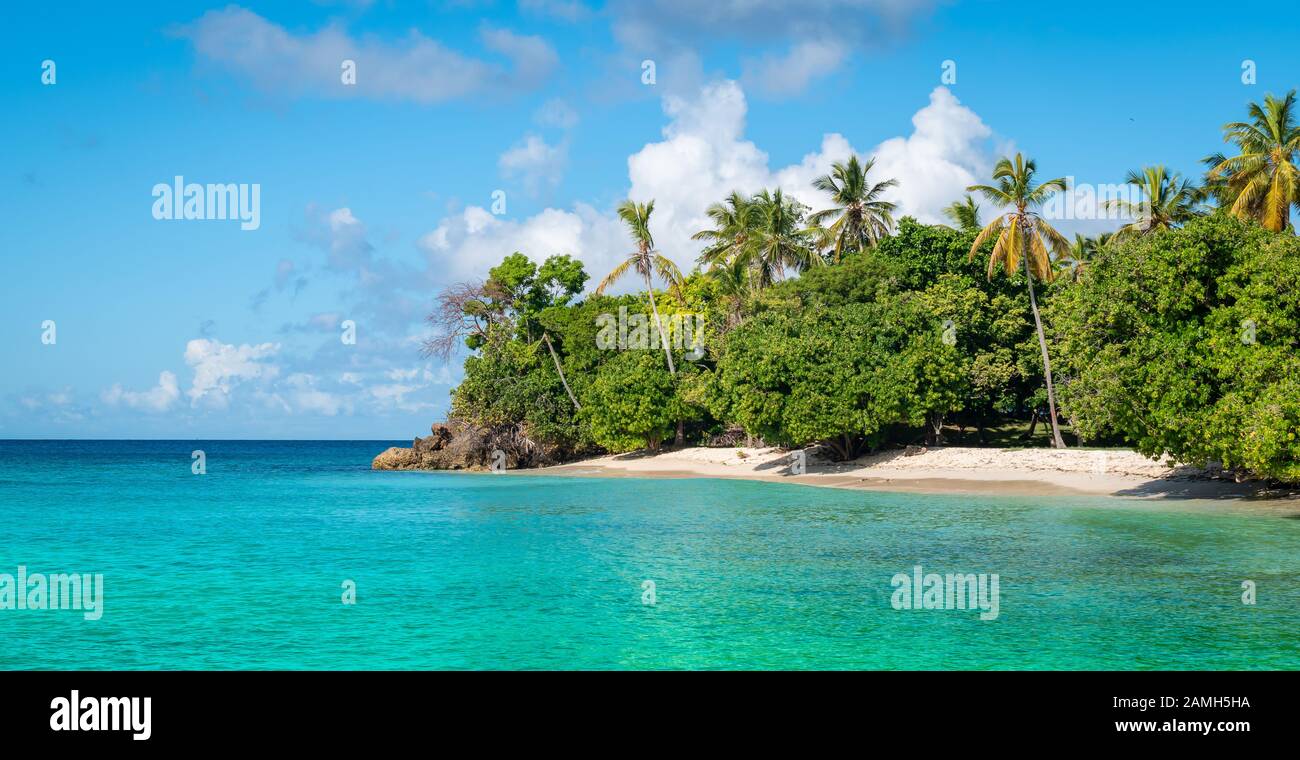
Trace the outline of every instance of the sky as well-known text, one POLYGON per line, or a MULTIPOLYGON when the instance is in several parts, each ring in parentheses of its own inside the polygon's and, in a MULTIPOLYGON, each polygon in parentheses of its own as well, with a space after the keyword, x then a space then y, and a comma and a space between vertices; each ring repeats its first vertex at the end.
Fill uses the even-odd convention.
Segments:
MULTIPOLYGON (((690 270, 707 206, 732 191, 779 187, 815 209, 826 204, 810 181, 850 154, 876 158, 875 179, 896 178, 899 213, 932 223, 1003 155, 1020 150, 1037 160, 1041 178, 1069 176, 1074 187, 1119 185, 1127 171, 1158 162, 1199 178, 1201 157, 1223 149, 1221 125, 1244 117, 1247 103, 1300 86, 1299 20, 1272 4, 1183 2, 1106 5, 906 0, 731 0, 709 4, 686 0, 198 3, 179 1, 147 4, 40 3, 9 7, 0 35, 0 209, 0 357, 0 438, 178 438, 407 439, 443 417, 463 359, 427 360, 418 351, 435 294, 447 285, 480 277, 510 252, 574 255, 597 282, 631 247, 612 210, 623 198, 657 201, 652 226, 660 250, 690 270), (187 183, 244 185, 251 218, 165 218, 162 190, 179 176, 187 183)), ((1113 229, 1118 221, 1066 218, 1057 225, 1068 233, 1113 229)))

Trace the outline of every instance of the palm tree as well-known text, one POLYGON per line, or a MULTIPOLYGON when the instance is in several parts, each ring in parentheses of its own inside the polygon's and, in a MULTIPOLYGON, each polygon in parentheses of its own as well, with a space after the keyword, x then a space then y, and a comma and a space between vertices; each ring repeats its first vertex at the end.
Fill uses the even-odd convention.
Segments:
POLYGON ((542 332, 542 340, 548 348, 550 354, 567 395, 577 411, 581 411, 581 406, 579 402, 568 384, 558 355, 547 332, 542 332))
POLYGON ((765 189, 750 198, 733 191, 724 202, 711 205, 705 213, 714 221, 714 227, 694 233, 693 239, 711 241, 697 260, 711 268, 740 264, 752 271, 751 283, 757 290, 769 286, 790 269, 798 271, 825 263, 814 249, 815 241, 813 232, 802 227, 807 208, 793 199, 785 197, 782 190, 769 191, 765 189))
POLYGON ((954 202, 942 210, 943 215, 954 223, 961 232, 979 231, 982 227, 979 216, 979 206, 975 201, 973 197, 968 194, 960 201, 954 202))
POLYGON ((1072 282, 1078 282, 1086 268, 1090 266, 1097 253, 1106 247, 1116 237, 1115 233, 1106 232, 1095 238, 1090 238, 1076 233, 1074 243, 1070 245, 1070 250, 1056 258, 1057 274, 1068 273, 1072 282))
POLYGON ((1121 200, 1107 200, 1102 207, 1120 210, 1122 214, 1133 217, 1134 221, 1117 231, 1116 237, 1120 239, 1144 235, 1158 229, 1166 229, 1185 222, 1199 215, 1199 206, 1203 197, 1203 192, 1177 173, 1169 173, 1162 164, 1128 172, 1125 182, 1139 189, 1144 199, 1137 203, 1121 200))
POLYGON ((722 300, 727 306, 726 326, 728 330, 738 325, 742 320, 746 300, 752 295, 751 272, 746 262, 740 257, 727 262, 716 264, 708 270, 707 276, 714 280, 722 300))
POLYGON ((845 251, 861 250, 872 246, 892 230, 895 204, 880 199, 884 192, 898 184, 896 180, 892 179, 872 184, 867 176, 874 165, 874 157, 861 164, 856 156, 851 156, 847 163, 837 162, 833 164, 831 173, 818 178, 813 183, 814 188, 829 193, 835 206, 812 214, 808 219, 811 224, 820 226, 827 220, 833 220, 828 229, 834 239, 833 258, 837 263, 845 251))
POLYGON ((637 248, 627 255, 626 259, 612 270, 597 287, 595 293, 601 294, 633 268, 644 279, 658 335, 666 357, 670 373, 675 376, 676 372, 667 336, 665 336, 655 300, 651 274, 657 274, 675 290, 679 289, 683 279, 680 271, 674 263, 655 249, 653 237, 647 225, 654 208, 654 200, 644 204, 626 200, 617 209, 618 215, 628 227, 637 248))
POLYGON ((1230 122, 1223 127, 1225 142, 1234 142, 1241 153, 1232 157, 1216 154, 1204 159, 1208 167, 1207 184, 1223 206, 1229 207, 1231 214, 1239 218, 1256 220, 1271 231, 1282 231, 1289 226, 1291 208, 1300 208, 1300 177, 1296 165, 1297 153, 1300 149, 1300 128, 1297 124, 1295 109, 1296 92, 1292 89, 1283 100, 1267 95, 1263 104, 1251 103, 1249 108, 1250 122, 1230 122))
POLYGON ((797 201, 785 197, 780 188, 773 191, 764 190, 754 196, 751 202, 753 229, 749 237, 751 265, 756 274, 756 284, 760 289, 769 286, 788 269, 799 271, 825 263, 813 248, 814 235, 802 226, 807 207, 797 201))
POLYGON ((1053 278, 1050 250, 1062 258, 1070 252, 1070 243, 1034 210, 1045 202, 1054 192, 1063 192, 1068 188, 1065 178, 1057 178, 1035 185, 1033 178, 1036 168, 1035 162, 1025 160, 1020 153, 1013 160, 1004 157, 996 164, 992 177, 997 186, 975 185, 966 188, 971 192, 979 192, 999 208, 1012 207, 1011 211, 999 215, 978 234, 968 254, 973 260, 983 242, 997 236, 989 261, 988 278, 1001 265, 1009 275, 1022 266, 1027 280, 1028 290, 1044 367, 1054 445, 1058 448, 1065 448, 1057 420, 1052 373, 1047 345, 1037 304, 1033 283, 1035 277, 1046 282, 1053 278))
POLYGON ((709 245, 705 247, 698 259, 700 264, 712 266, 744 257, 754 225, 755 209, 749 198, 738 191, 734 191, 721 203, 713 203, 706 211, 706 215, 714 222, 714 228, 697 232, 692 236, 693 240, 709 241, 709 245))

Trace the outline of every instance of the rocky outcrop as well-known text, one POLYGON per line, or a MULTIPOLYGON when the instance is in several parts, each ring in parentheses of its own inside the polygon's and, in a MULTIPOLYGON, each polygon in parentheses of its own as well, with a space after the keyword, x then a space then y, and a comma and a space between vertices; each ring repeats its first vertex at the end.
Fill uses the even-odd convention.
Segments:
POLYGON ((474 466, 464 441, 457 445, 457 433, 464 430, 444 424, 434 424, 431 428, 431 434, 425 438, 416 437, 410 448, 391 447, 374 458, 371 469, 382 470, 445 469, 468 469, 474 466))
POLYGON ((374 458, 371 469, 382 470, 395 470, 418 469, 419 458, 411 448, 391 447, 374 458))
POLYGON ((482 427, 454 421, 433 424, 429 437, 415 438, 410 448, 392 447, 378 455, 372 462, 372 470, 479 470, 488 469, 498 461, 506 469, 532 468, 561 462, 571 456, 570 452, 536 443, 520 425, 482 427))

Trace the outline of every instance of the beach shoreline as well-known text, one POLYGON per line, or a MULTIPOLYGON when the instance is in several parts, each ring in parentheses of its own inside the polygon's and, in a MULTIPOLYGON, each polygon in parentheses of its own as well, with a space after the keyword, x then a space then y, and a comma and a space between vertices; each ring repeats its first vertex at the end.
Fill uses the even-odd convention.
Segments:
POLYGON ((1039 496, 1101 496, 1138 499, 1183 499, 1294 502, 1300 505, 1300 492, 1272 489, 1257 481, 1238 482, 1202 470, 1149 459, 1133 451, 1114 449, 1008 449, 949 447, 878 453, 847 462, 827 462, 805 454, 802 467, 798 466, 800 452, 775 448, 692 448, 602 456, 536 469, 512 471, 517 474, 586 477, 721 478, 839 488, 922 493, 1039 496))

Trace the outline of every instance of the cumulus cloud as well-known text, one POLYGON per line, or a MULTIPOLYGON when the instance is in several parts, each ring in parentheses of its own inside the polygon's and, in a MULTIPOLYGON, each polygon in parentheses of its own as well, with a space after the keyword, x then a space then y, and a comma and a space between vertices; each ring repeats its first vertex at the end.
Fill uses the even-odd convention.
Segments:
POLYGON ((538 135, 527 135, 523 140, 513 146, 499 157, 498 166, 505 178, 522 181, 528 194, 535 196, 544 190, 554 189, 560 184, 567 159, 567 143, 551 145, 538 135))
POLYGON ((267 91, 297 96, 362 97, 386 100, 407 100, 428 104, 476 95, 532 90, 547 79, 559 61, 554 49, 541 37, 520 35, 505 29, 484 27, 479 36, 484 52, 506 59, 504 63, 462 54, 414 30, 399 40, 355 39, 337 21, 315 32, 297 34, 245 8, 230 6, 220 10, 212 10, 190 23, 173 29, 176 35, 190 41, 200 58, 245 78, 267 91), (355 85, 344 85, 341 79, 343 61, 354 61, 356 68, 355 85))
POLYGON ((159 376, 158 384, 149 390, 141 391, 124 390, 120 384, 115 384, 101 395, 102 400, 107 404, 115 406, 121 404, 133 409, 157 413, 167 411, 180 399, 180 391, 176 375, 169 371, 162 371, 159 376))
POLYGON ((196 339, 188 342, 184 352, 184 361, 192 368, 194 375, 191 387, 186 393, 193 407, 201 402, 224 408, 229 400, 232 388, 245 381, 275 378, 279 373, 279 367, 264 360, 273 356, 281 349, 278 344, 266 343, 255 345, 245 344, 237 346, 210 339, 196 339))
MULTIPOLYGON (((671 95, 663 98, 667 120, 662 140, 648 144, 628 158, 628 197, 639 201, 656 200, 652 226, 659 249, 686 270, 693 267, 701 245, 690 236, 709 225, 706 208, 734 190, 749 193, 776 186, 813 209, 827 208, 830 199, 810 186, 814 178, 829 172, 833 163, 853 156, 876 157, 875 182, 894 177, 900 184, 888 197, 899 205, 897 216, 911 215, 928 224, 942 221, 941 208, 957 199, 965 187, 986 176, 993 161, 988 126, 944 87, 935 88, 925 106, 912 117, 913 132, 886 140, 865 152, 837 132, 823 135, 819 146, 795 164, 773 168, 767 154, 745 136, 747 104, 743 88, 732 80, 707 85, 689 99, 671 95)), ((620 222, 609 212, 600 212, 588 205, 577 204, 570 210, 548 209, 522 220, 502 219, 475 205, 445 219, 419 242, 430 258, 430 266, 458 277, 479 276, 514 250, 537 257, 566 252, 581 259, 597 279, 627 253, 630 244, 620 222)))
POLYGON ((595 273, 609 267, 631 247, 617 219, 608 214, 603 214, 590 205, 579 203, 572 210, 548 209, 522 220, 513 220, 495 216, 481 207, 471 206, 456 214, 444 218, 437 227, 419 240, 419 245, 428 256, 430 267, 439 270, 450 280, 481 277, 504 257, 515 251, 524 252, 537 259, 554 254, 568 254, 583 261, 589 272, 595 273))

